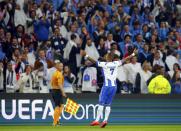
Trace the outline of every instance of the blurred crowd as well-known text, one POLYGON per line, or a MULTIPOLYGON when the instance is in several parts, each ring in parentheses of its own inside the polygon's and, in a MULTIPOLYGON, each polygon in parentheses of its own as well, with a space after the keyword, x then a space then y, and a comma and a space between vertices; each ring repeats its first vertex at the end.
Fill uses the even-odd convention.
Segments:
POLYGON ((81 56, 81 50, 84 50, 91 57, 96 60, 100 60, 108 53, 112 53, 118 60, 129 56, 136 47, 139 53, 119 68, 117 83, 118 87, 117 93, 141 93, 146 94, 150 93, 148 89, 149 84, 148 80, 156 75, 160 74, 167 79, 171 86, 171 93, 181 94, 181 16, 181 0, 0 0, 0 92, 15 93, 13 92, 34 93, 48 93, 50 88, 50 82, 52 74, 55 70, 54 65, 55 60, 60 60, 64 65, 63 73, 64 77, 64 85, 65 91, 70 93, 91 92, 99 92, 102 86, 103 80, 103 76, 100 69, 95 65, 81 56))

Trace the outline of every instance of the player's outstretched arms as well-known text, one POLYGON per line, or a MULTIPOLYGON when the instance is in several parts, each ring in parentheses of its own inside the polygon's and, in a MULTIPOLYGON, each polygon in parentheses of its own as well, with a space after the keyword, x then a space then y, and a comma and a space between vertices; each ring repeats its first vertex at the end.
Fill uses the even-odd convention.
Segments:
POLYGON ((95 60, 89 56, 88 56, 84 50, 81 50, 80 54, 87 59, 93 63, 96 63, 96 60, 95 60))

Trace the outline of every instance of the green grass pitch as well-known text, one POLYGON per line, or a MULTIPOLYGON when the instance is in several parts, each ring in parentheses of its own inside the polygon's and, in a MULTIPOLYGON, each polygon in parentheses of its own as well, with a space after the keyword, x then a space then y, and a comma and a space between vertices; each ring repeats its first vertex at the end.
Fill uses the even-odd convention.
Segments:
POLYGON ((97 127, 83 126, 60 126, 56 127, 48 126, 0 126, 0 131, 101 131, 99 130, 106 131, 181 131, 181 125, 142 125, 138 126, 132 125, 126 125, 114 126, 108 125, 107 127, 103 128, 103 129, 98 126, 97 127))

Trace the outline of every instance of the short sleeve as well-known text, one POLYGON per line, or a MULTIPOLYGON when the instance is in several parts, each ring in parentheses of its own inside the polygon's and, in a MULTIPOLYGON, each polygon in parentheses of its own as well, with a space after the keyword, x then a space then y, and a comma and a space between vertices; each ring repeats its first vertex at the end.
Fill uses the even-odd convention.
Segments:
POLYGON ((120 59, 119 61, 115 61, 116 66, 121 66, 122 65, 122 61, 120 59))
POLYGON ((62 74, 60 72, 57 77, 58 82, 58 86, 63 85, 63 80, 64 82, 62 74))

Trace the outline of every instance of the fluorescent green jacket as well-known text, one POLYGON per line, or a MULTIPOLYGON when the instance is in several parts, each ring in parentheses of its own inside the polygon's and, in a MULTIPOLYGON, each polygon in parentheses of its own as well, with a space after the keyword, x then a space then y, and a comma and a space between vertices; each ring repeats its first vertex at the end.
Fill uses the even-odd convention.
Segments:
POLYGON ((169 81, 161 75, 159 75, 157 76, 151 80, 148 86, 148 92, 151 94, 169 94, 171 91, 171 87, 169 81))

